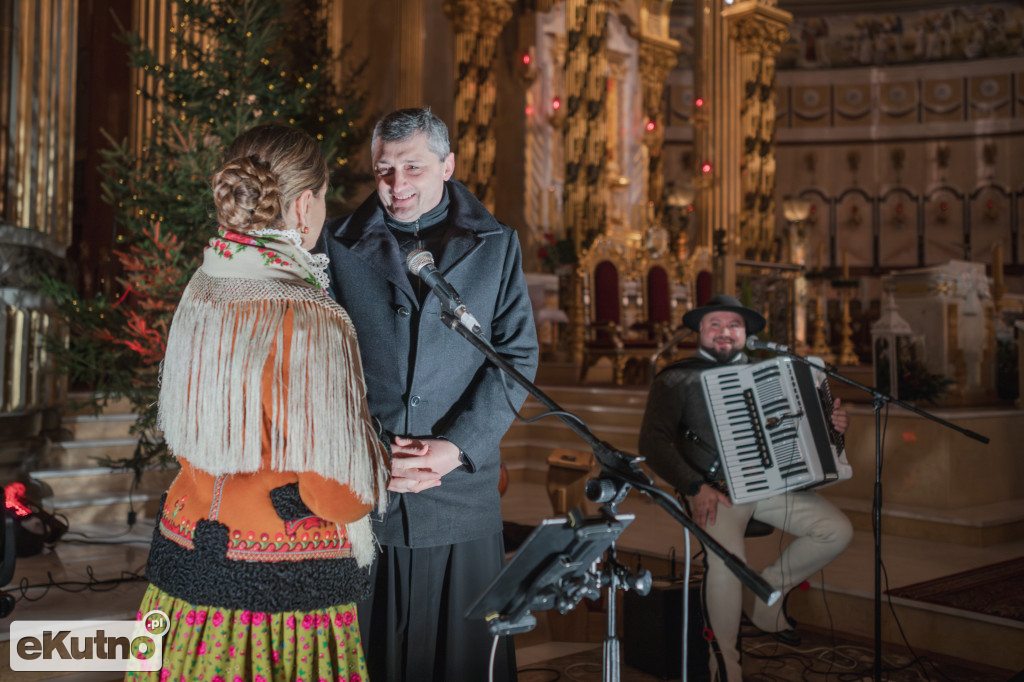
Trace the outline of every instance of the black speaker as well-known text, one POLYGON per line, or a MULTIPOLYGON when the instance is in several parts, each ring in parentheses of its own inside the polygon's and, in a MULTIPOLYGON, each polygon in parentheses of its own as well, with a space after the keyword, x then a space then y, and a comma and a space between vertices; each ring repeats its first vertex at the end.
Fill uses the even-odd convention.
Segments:
MULTIPOLYGON (((624 592, 623 620, 624 634, 622 639, 624 662, 631 667, 664 680, 682 678, 682 623, 683 581, 655 581, 648 596, 640 596, 634 591, 624 592)), ((708 663, 708 644, 704 639, 700 600, 700 581, 691 581, 689 589, 688 620, 688 652, 687 672, 690 682, 708 682, 710 678, 708 663)))

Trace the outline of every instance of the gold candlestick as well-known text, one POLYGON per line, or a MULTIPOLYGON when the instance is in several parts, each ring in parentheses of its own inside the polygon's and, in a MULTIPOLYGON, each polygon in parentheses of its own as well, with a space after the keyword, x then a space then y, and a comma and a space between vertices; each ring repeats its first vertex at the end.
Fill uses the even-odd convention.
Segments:
POLYGON ((852 319, 849 308, 849 294, 844 291, 842 294, 842 315, 841 319, 842 325, 839 364, 844 365, 859 365, 859 359, 854 350, 854 346, 852 340, 852 319))
POLYGON ((817 305, 817 313, 814 328, 812 354, 820 357, 831 356, 831 351, 826 342, 824 317, 825 313, 825 305, 824 294, 818 296, 817 305))

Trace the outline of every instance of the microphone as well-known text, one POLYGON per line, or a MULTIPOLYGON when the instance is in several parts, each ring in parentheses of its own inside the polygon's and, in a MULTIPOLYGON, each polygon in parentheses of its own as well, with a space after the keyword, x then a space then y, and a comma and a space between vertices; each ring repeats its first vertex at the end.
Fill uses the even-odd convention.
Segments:
POLYGON ((768 350, 780 353, 791 353, 792 351, 788 346, 774 342, 761 340, 752 336, 747 338, 745 346, 749 350, 768 350))
POLYGON ((448 283, 434 265, 433 257, 429 251, 417 249, 409 253, 407 260, 407 265, 410 272, 428 284, 444 305, 460 323, 475 334, 479 334, 481 330, 480 324, 468 310, 453 287, 448 283))

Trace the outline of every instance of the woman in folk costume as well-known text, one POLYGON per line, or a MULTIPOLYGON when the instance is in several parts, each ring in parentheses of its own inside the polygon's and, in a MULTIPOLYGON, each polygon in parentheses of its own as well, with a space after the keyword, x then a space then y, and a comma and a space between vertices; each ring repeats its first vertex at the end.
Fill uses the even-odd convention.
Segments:
POLYGON ((169 631, 163 635, 162 670, 128 675, 130 679, 217 682, 289 680, 359 682, 367 677, 353 603, 368 592, 367 571, 376 550, 367 513, 386 500, 387 452, 376 437, 368 412, 356 335, 346 312, 327 296, 326 256, 310 255, 324 222, 328 169, 319 147, 309 135, 295 128, 268 124, 246 132, 233 142, 212 182, 220 229, 205 251, 203 263, 186 288, 170 329, 161 377, 159 423, 182 469, 165 496, 146 569, 150 583, 139 616, 158 609, 169 617, 169 631))

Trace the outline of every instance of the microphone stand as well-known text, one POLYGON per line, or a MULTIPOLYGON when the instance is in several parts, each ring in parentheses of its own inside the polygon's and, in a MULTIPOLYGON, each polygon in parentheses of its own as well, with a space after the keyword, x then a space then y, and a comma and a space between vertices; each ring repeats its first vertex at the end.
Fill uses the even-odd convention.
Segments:
POLYGON ((638 465, 642 458, 629 455, 598 439, 582 421, 568 416, 561 407, 497 353, 487 340, 464 326, 449 311, 442 311, 441 318, 446 325, 460 334, 473 345, 493 364, 514 380, 549 410, 556 412, 558 417, 590 446, 602 471, 601 477, 596 481, 599 487, 603 482, 616 485, 619 491, 612 496, 624 496, 629 487, 634 487, 645 493, 671 516, 697 537, 707 550, 714 552, 747 588, 768 605, 773 604, 781 595, 780 591, 775 589, 743 561, 724 548, 686 515, 678 501, 672 496, 657 488, 638 465))
POLYGON ((784 346, 776 346, 773 351, 793 358, 841 382, 871 394, 875 426, 875 467, 874 498, 872 512, 872 523, 874 546, 874 681, 880 682, 882 673, 881 638, 881 529, 882 487, 881 478, 882 460, 880 412, 883 404, 890 403, 940 424, 973 439, 985 444, 989 443, 989 438, 968 429, 963 428, 914 406, 839 374, 832 365, 821 360, 822 365, 796 353, 784 346))

